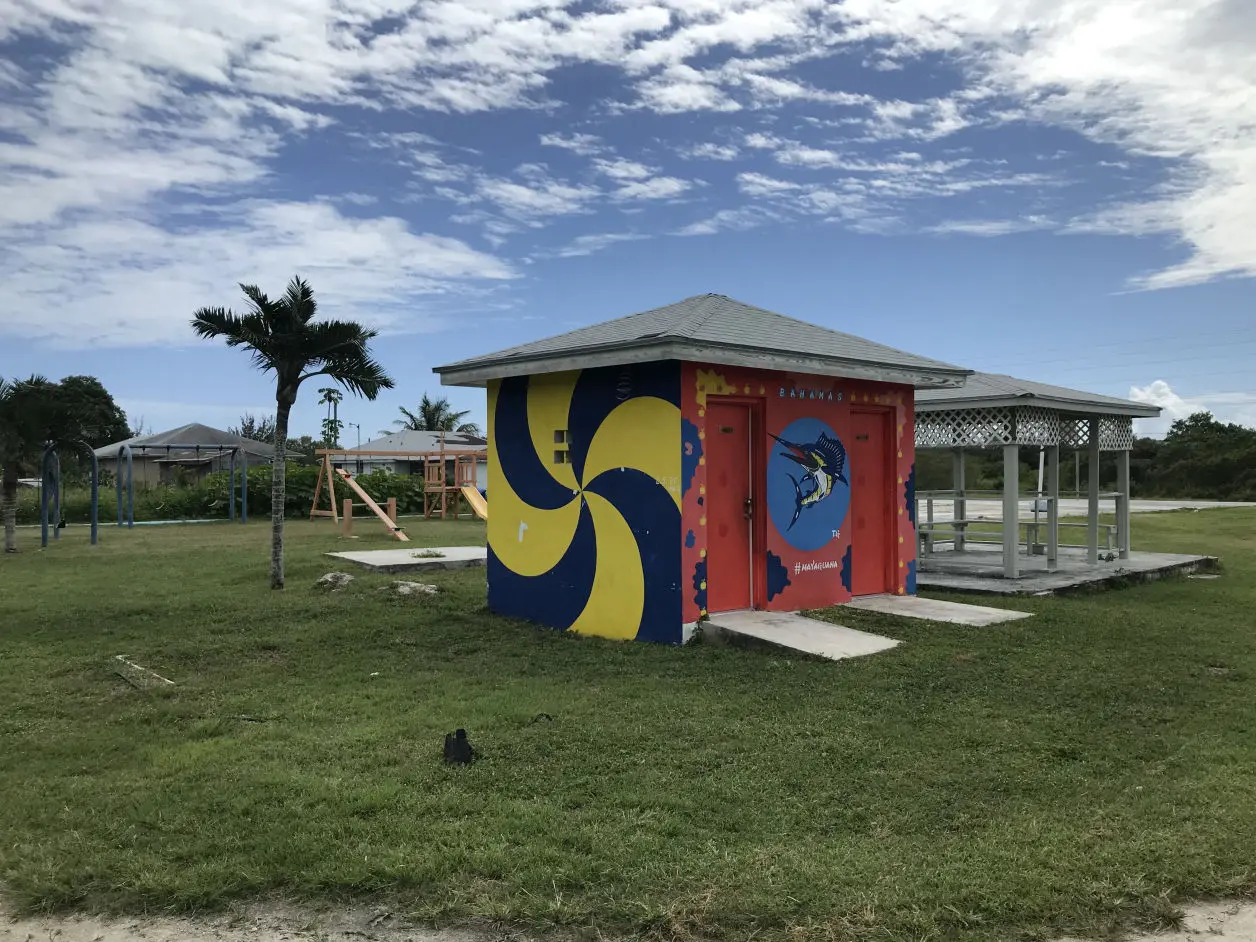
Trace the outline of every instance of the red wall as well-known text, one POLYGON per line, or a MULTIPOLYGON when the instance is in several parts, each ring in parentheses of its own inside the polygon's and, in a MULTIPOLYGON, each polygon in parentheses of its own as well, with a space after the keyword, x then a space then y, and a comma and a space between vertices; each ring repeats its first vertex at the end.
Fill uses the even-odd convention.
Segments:
POLYGON ((684 622, 693 623, 706 613, 706 553, 708 536, 705 514, 707 475, 705 456, 706 404, 714 396, 734 396, 757 405, 764 420, 757 445, 768 466, 762 467, 757 497, 760 534, 755 549, 760 585, 756 591, 756 607, 784 611, 824 607, 850 600, 851 565, 849 518, 850 488, 839 481, 821 504, 805 508, 790 527, 795 495, 785 470, 799 471, 781 456, 785 450, 770 435, 814 441, 829 429, 845 449, 850 441, 851 404, 883 405, 890 410, 891 466, 898 465, 886 487, 892 489, 894 529, 886 540, 894 557, 888 564, 896 575, 893 592, 915 593, 915 545, 913 391, 910 387, 825 377, 684 363, 681 378, 682 450, 682 582, 684 622))

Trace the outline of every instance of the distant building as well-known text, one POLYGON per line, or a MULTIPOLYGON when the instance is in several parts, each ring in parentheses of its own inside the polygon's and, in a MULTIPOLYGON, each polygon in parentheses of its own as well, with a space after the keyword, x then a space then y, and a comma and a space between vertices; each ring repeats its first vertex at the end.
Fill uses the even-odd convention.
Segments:
MULTIPOLYGON (((116 474, 120 448, 124 445, 130 446, 132 454, 132 480, 137 485, 174 484, 181 479, 197 481, 211 473, 231 469, 231 451, 236 449, 236 462, 239 467, 246 458, 249 465, 271 464, 274 447, 268 443, 246 438, 198 423, 191 423, 168 431, 130 438, 95 449, 100 470, 116 474)), ((289 452, 287 457, 300 457, 297 453, 289 452)))
MULTIPOLYGON (((424 472, 424 460, 418 457, 410 458, 390 455, 386 452, 436 453, 441 450, 443 440, 445 449, 451 451, 476 451, 483 454, 476 461, 476 486, 482 490, 487 489, 488 473, 488 454, 487 439, 465 433, 404 430, 368 442, 349 450, 349 455, 333 457, 333 466, 355 473, 369 473, 380 470, 396 474, 422 476, 424 472)), ((455 463, 451 457, 446 463, 447 476, 453 477, 455 463)))

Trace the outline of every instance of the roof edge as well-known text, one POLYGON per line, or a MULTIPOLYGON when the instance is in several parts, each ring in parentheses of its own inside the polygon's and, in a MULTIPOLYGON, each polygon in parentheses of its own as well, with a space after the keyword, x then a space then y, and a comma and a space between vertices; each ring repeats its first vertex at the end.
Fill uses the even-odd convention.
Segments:
POLYGON ((963 396, 932 401, 916 399, 915 412, 944 412, 976 407, 1001 408, 1023 406, 1031 403, 1058 411, 1089 415, 1123 415, 1135 418, 1158 418, 1162 412, 1161 407, 1131 401, 1126 405, 1115 402, 1100 402, 1088 403, 1051 397, 1022 394, 1023 395, 990 397, 976 396, 967 397, 963 396))
POLYGON ((935 361, 937 366, 910 367, 872 361, 763 351, 758 348, 732 344, 713 344, 666 337, 644 343, 637 339, 630 343, 605 344, 575 352, 560 352, 523 357, 461 361, 433 368, 433 372, 440 376, 442 385, 457 386, 484 386, 488 381, 524 375, 669 360, 704 362, 716 364, 896 383, 921 388, 950 388, 962 386, 972 370, 935 361))

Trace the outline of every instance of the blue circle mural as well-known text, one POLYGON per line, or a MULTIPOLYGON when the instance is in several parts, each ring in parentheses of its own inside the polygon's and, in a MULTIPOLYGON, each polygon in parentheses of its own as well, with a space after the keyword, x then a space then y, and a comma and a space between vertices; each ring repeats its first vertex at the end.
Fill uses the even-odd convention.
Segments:
POLYGON ((849 471, 846 449, 830 426, 818 419, 804 418, 792 422, 778 435, 774 435, 768 461, 766 487, 769 514, 776 529, 791 546, 802 551, 814 551, 832 541, 846 519, 850 501, 849 471))

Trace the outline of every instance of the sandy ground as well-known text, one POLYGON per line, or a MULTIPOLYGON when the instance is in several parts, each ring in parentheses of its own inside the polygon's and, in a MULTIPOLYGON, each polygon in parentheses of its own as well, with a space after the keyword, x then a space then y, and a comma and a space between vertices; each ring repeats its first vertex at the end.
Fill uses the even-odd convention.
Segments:
MULTIPOLYGON (((285 907, 258 906, 230 916, 191 919, 152 917, 117 919, 70 916, 13 920, 0 912, 0 942, 308 942, 508 942, 523 942, 518 936, 499 932, 456 930, 436 931, 412 927, 390 913, 368 910, 352 910, 312 914, 285 907)), ((1127 942, 1252 942, 1256 939, 1256 903, 1207 903, 1188 908, 1181 930, 1129 938, 1127 942)), ((1086 942, 1074 939, 1059 942, 1086 942)))
POLYGON ((0 911, 0 942, 489 942, 505 942, 506 934, 455 930, 435 931, 411 926, 392 914, 376 910, 343 910, 313 913, 282 906, 253 906, 231 915, 194 918, 136 917, 118 919, 83 916, 56 916, 14 920, 0 911))

